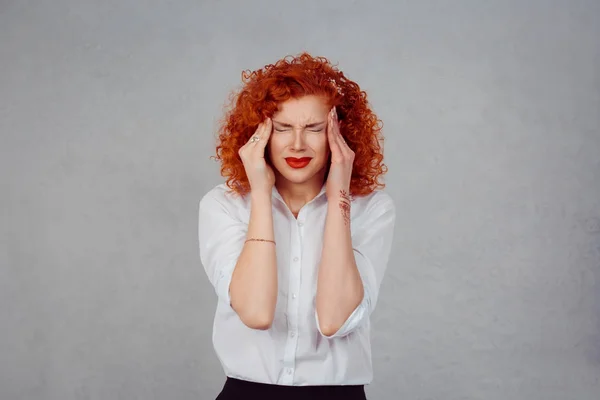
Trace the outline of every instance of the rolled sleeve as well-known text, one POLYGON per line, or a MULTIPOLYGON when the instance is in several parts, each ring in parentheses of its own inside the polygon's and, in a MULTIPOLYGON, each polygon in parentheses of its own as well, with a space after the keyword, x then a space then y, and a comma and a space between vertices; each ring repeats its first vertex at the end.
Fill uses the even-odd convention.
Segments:
POLYGON ((324 335, 321 331, 316 312, 317 326, 321 334, 328 338, 344 337, 369 321, 370 316, 374 310, 377 303, 380 286, 386 271, 392 245, 396 215, 395 207, 392 198, 384 192, 378 192, 365 211, 358 219, 356 229, 353 230, 352 239, 355 261, 364 286, 364 295, 362 301, 347 319, 337 332, 329 336, 324 335))
POLYGON ((231 305, 229 290, 233 271, 242 250, 247 231, 247 225, 234 217, 227 207, 225 199, 220 197, 218 192, 212 191, 203 197, 199 204, 199 215, 198 228, 199 250, 200 259, 208 278, 215 290, 219 300, 231 305))

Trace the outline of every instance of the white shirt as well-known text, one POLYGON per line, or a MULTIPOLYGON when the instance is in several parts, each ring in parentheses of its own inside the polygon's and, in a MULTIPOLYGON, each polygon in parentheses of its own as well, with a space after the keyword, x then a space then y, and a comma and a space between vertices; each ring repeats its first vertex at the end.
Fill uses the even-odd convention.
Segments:
POLYGON ((352 385, 367 384, 372 381, 372 371, 369 318, 376 305, 381 281, 384 275, 390 252, 395 220, 395 208, 391 197, 383 191, 377 191, 365 196, 354 198, 351 207, 351 231, 355 258, 364 286, 364 299, 337 333, 329 337, 322 334, 316 316, 315 304, 317 280, 327 209, 327 200, 324 188, 314 199, 303 207, 295 219, 277 191, 273 189, 273 216, 278 274, 278 298, 272 326, 266 330, 254 330, 244 325, 230 305, 229 289, 232 273, 245 242, 250 214, 250 199, 230 192, 225 184, 221 184, 206 194, 199 203, 199 248, 201 261, 218 297, 218 301, 213 330, 213 343, 218 357, 227 376, 248 381, 284 385, 352 385))

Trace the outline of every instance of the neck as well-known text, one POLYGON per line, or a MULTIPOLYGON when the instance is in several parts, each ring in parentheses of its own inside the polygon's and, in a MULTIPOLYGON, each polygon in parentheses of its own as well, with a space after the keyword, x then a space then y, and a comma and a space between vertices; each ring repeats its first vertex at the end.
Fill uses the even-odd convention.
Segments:
POLYGON ((322 177, 318 176, 309 181, 301 183, 294 183, 286 180, 279 176, 276 180, 275 187, 294 216, 297 216, 301 208, 316 197, 322 189, 323 181, 322 177))

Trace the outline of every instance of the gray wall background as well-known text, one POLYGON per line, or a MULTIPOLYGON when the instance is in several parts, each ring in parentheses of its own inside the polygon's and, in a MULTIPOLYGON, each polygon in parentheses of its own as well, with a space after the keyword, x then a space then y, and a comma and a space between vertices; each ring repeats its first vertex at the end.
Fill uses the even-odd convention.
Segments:
POLYGON ((374 382, 367 390, 371 399, 518 399, 597 400, 600 394, 600 2, 594 0, 370 1, 84 1, 4 1, 0 1, 0 399, 214 399, 224 378, 212 348, 211 335, 215 296, 199 261, 197 247, 197 203, 205 192, 222 181, 212 160, 216 123, 229 92, 238 86, 242 69, 255 68, 303 50, 328 57, 365 89, 385 124, 388 189, 398 204, 398 224, 393 255, 373 322, 374 382))

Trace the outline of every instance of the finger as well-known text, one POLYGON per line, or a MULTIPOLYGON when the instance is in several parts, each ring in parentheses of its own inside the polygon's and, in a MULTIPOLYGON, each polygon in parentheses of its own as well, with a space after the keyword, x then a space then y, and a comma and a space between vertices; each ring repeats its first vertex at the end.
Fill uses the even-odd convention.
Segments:
POLYGON ((336 108, 334 106, 333 111, 333 116, 334 124, 335 128, 336 138, 338 142, 343 149, 349 148, 346 141, 343 136, 342 137, 341 131, 339 128, 339 122, 336 108))
POLYGON ((253 146, 258 149, 258 151, 265 148, 272 131, 272 122, 267 118, 261 125, 260 129, 258 129, 254 136, 254 139, 251 139, 253 146))
POLYGON ((265 147, 271 135, 272 131, 272 121, 270 118, 266 118, 265 123, 264 121, 263 129, 260 135, 260 139, 259 143, 264 147, 265 147))
POLYGON ((343 148, 346 143, 341 134, 341 132, 339 128, 339 124, 335 107, 334 106, 332 113, 332 126, 333 140, 341 147, 339 148, 343 148))
POLYGON ((265 123, 263 120, 258 126, 254 133, 248 140, 245 145, 245 147, 252 149, 252 148, 257 147, 257 145, 261 140, 262 136, 264 136, 263 132, 265 127, 265 123))
POLYGON ((256 142, 256 139, 259 138, 263 128, 264 124, 264 122, 261 122, 257 127, 252 136, 247 140, 246 145, 253 144, 257 143, 256 142))
POLYGON ((334 106, 334 112, 333 116, 335 129, 334 130, 335 134, 335 138, 340 148, 342 154, 344 158, 348 158, 353 157, 354 153, 348 144, 343 136, 339 127, 339 123, 337 117, 337 112, 334 106))
POLYGON ((336 123, 333 116, 333 108, 328 117, 327 135, 330 148, 333 156, 337 156, 341 154, 341 148, 339 142, 337 138, 338 135, 336 131, 337 127, 336 128, 336 123))

